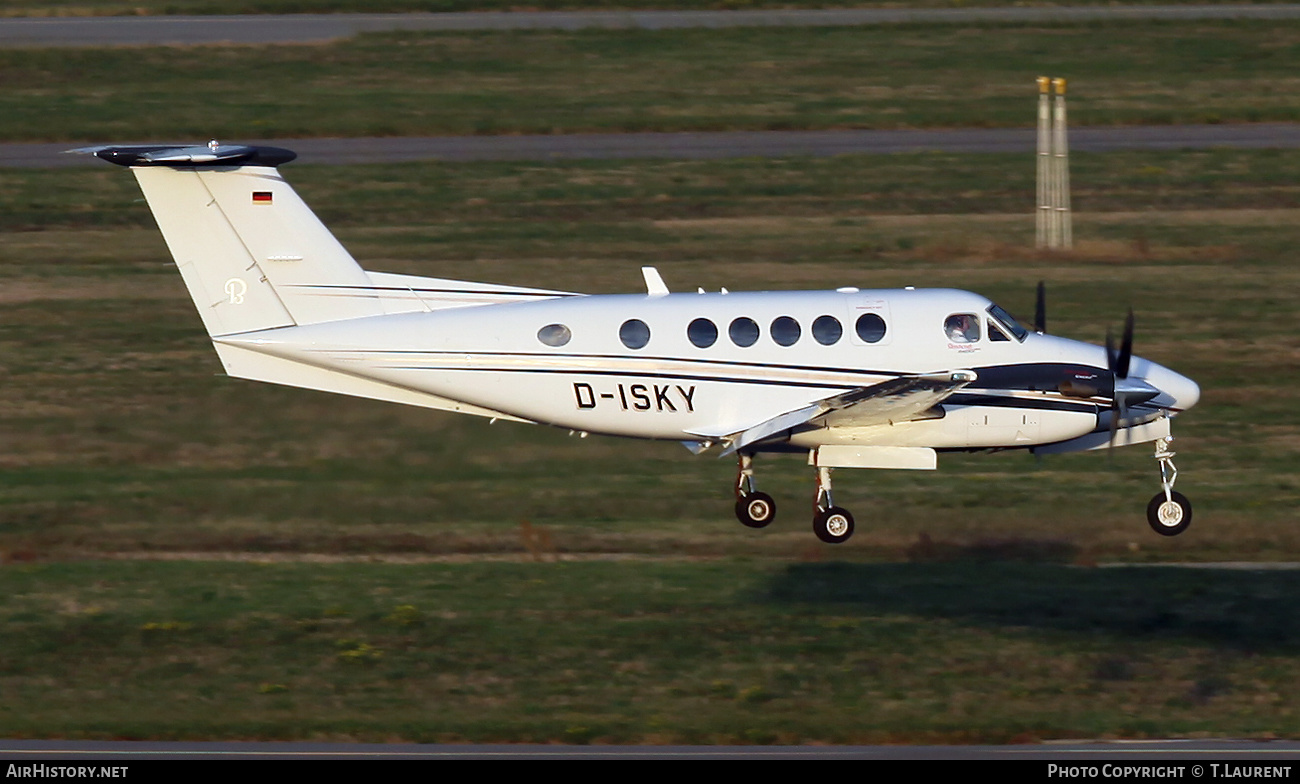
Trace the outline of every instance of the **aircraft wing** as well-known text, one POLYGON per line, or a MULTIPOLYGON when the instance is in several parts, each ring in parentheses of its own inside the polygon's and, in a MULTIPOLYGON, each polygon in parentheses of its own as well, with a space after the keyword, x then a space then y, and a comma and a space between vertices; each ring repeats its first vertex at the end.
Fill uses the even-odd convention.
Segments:
POLYGON ((913 419, 978 378, 972 370, 951 370, 937 373, 902 376, 873 385, 854 389, 820 400, 802 408, 776 416, 723 438, 729 443, 720 456, 726 456, 794 428, 813 423, 831 427, 880 425, 913 419))

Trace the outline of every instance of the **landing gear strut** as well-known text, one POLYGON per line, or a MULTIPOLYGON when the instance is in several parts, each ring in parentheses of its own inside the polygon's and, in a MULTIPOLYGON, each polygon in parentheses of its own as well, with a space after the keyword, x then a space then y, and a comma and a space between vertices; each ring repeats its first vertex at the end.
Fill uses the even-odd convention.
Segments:
POLYGON ((735 513, 738 520, 743 524, 752 528, 763 528, 772 522, 775 516, 776 504, 770 495, 755 490, 752 454, 739 453, 738 475, 737 480, 735 513))
POLYGON ((833 505, 831 492, 832 486, 830 475, 832 469, 825 467, 817 467, 817 487, 814 505, 813 530, 816 536, 823 542, 834 544, 842 543, 852 536, 854 529, 854 518, 847 510, 833 505))
POLYGON ((1154 457, 1159 463, 1162 486, 1162 490, 1151 499, 1147 509, 1148 522, 1154 531, 1165 536, 1175 536, 1186 530, 1192 521, 1192 507, 1187 498, 1180 493, 1172 490, 1178 474, 1172 459, 1176 453, 1169 450, 1169 444, 1173 440, 1171 435, 1156 440, 1154 457))

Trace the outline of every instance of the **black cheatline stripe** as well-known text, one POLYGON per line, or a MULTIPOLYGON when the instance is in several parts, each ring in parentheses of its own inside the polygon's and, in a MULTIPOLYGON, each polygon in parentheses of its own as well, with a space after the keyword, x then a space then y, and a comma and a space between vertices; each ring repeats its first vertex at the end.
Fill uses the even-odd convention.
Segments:
POLYGON ((943 400, 941 404, 950 403, 958 405, 1000 407, 1005 408, 1021 408, 1039 410, 1049 410, 1070 411, 1080 413, 1095 413, 1098 408, 1095 404, 1067 401, 1060 399, 1046 399, 1038 400, 1005 396, 957 393, 943 400))
POLYGON ((737 384, 745 384, 850 390, 859 388, 850 384, 821 383, 706 376, 682 374, 615 371, 512 368, 468 367, 391 366, 384 369, 399 370, 509 373, 599 376, 619 376, 637 378, 647 378, 669 380, 683 380, 737 384))
MULTIPOLYGON (((567 375, 596 376, 616 376, 680 381, 685 380, 703 382, 843 390, 852 390, 860 387, 842 384, 771 380, 664 373, 642 373, 619 371, 607 371, 479 367, 475 368, 451 367, 393 366, 387 369, 398 370, 567 375)), ((1099 407, 1094 404, 1054 399, 1037 400, 1006 396, 958 393, 942 400, 939 404, 948 403, 956 405, 978 405, 1001 408, 1069 411, 1079 413, 1095 413, 1099 407)))
MULTIPOLYGON (((923 374, 919 372, 831 366, 815 366, 685 357, 673 357, 657 355, 545 353, 514 351, 459 351, 348 349, 323 349, 326 353, 345 354, 439 355, 467 355, 489 357, 513 356, 528 359, 560 359, 583 360, 592 359, 615 360, 634 360, 640 362, 682 363, 726 367, 747 367, 768 369, 779 372, 800 371, 842 374, 856 376, 902 377, 923 374)), ((1013 368, 1019 370, 1032 368, 1059 369, 1069 363, 1036 362, 1015 364, 970 367, 978 374, 982 371, 995 371, 1013 368)), ((1015 392, 1039 392, 1049 394, 1061 394, 1053 391, 1032 389, 1025 386, 992 387, 981 384, 979 389, 1015 392)), ((1110 398, 1095 396, 1096 400, 1109 402, 1110 398)))
MULTIPOLYGON (((326 349, 327 353, 351 354, 444 355, 466 355, 492 357, 512 356, 527 359, 583 359, 634 360, 641 362, 674 362, 709 366, 762 368, 778 372, 804 371, 862 376, 900 377, 919 374, 896 371, 822 366, 792 365, 682 357, 642 356, 622 354, 564 354, 517 352, 480 352, 412 350, 326 349)), ((495 372, 546 372, 570 374, 613 375, 794 386, 854 389, 863 385, 853 385, 842 382, 804 382, 725 377, 712 377, 631 370, 609 371, 580 369, 566 370, 559 369, 475 368, 421 368, 417 366, 404 366, 398 369, 489 370, 495 372)), ((988 399, 980 403, 1005 407, 1004 399, 1023 401, 1021 408, 1084 411, 1109 404, 1109 398, 1100 397, 1096 400, 1066 400, 1062 397, 1038 400, 966 393, 959 393, 946 400, 957 403, 962 399, 988 399)), ((1063 363, 1025 363, 1009 365, 982 366, 974 371, 1007 368, 1060 367, 1063 363)), ((986 389, 1014 392, 1032 392, 1038 390, 1016 387, 986 389)))
POLYGON ((354 349, 321 349, 321 353, 344 354, 380 354, 417 355, 421 354, 433 356, 450 355, 465 355, 491 357, 512 356, 530 359, 569 359, 582 360, 591 359, 636 360, 642 362, 676 362, 700 365, 716 365, 726 367, 747 367, 771 369, 779 371, 801 371, 896 377, 917 374, 895 371, 817 366, 791 365, 696 358, 628 355, 624 354, 562 354, 513 352, 453 351, 354 349))
MULTIPOLYGON (((630 373, 611 371, 554 370, 505 368, 434 368, 415 366, 396 366, 388 369, 401 370, 423 370, 448 371, 601 376, 628 376, 677 381, 681 380, 808 388, 852 390, 857 387, 843 385, 726 378, 700 376, 651 373, 630 373)), ((1051 399, 1037 400, 995 395, 969 395, 955 394, 943 400, 938 404, 973 405, 1012 409, 1055 410, 1089 414, 1096 413, 1098 407, 1093 404, 1051 399)))

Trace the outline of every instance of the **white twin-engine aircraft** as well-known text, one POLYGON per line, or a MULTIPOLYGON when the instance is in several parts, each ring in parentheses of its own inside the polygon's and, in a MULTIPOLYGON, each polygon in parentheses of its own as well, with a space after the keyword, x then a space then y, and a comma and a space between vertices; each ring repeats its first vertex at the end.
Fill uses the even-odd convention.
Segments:
POLYGON ((78 150, 133 170, 228 374, 232 376, 589 433, 680 441, 696 454, 712 447, 738 459, 735 512, 741 523, 758 529, 775 519, 776 503, 754 485, 753 457, 760 452, 804 452, 817 477, 813 532, 828 544, 846 541, 854 531, 854 516, 832 502, 831 468, 935 469, 938 452, 1019 449, 1051 454, 1154 441, 1163 488, 1148 505, 1149 524, 1161 535, 1177 535, 1191 524, 1191 504, 1174 489, 1170 418, 1198 402, 1196 382, 1132 353, 1132 313, 1118 350, 1045 334, 1041 286, 1036 330, 1028 329, 984 296, 957 290, 870 290, 851 287, 819 292, 671 293, 653 268, 643 268, 646 294, 595 295, 363 271, 276 170, 296 156, 290 150, 211 143, 205 146, 104 146, 78 150))

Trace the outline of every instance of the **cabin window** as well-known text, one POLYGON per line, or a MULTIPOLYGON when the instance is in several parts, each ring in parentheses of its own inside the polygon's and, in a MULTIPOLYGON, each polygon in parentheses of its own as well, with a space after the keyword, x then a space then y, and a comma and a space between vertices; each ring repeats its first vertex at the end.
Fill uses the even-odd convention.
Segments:
POLYGON ((753 319, 746 317, 739 317, 732 321, 729 327, 729 336, 733 343, 740 347, 749 347, 754 345, 759 338, 760 332, 759 327, 753 319))
POLYGON ((801 329, 799 324, 794 318, 787 316, 782 316, 775 319, 771 324, 770 331, 773 340, 781 346, 792 346, 798 341, 801 335, 801 329))
POLYGON ((562 324, 551 324, 543 327, 538 331, 537 336, 539 341, 548 346, 557 347, 562 347, 570 342, 572 334, 569 328, 562 324))
POLYGON ((855 326, 856 334, 864 343, 876 343, 882 340, 886 333, 886 324, 882 317, 874 313, 865 313, 858 317, 855 326))
POLYGON ((698 318, 688 324, 687 332, 688 338, 692 344, 700 348, 707 348, 712 346, 717 340, 719 332, 717 327, 710 319, 698 318))
POLYGON ((650 337, 650 329, 646 323, 637 319, 631 319, 623 323, 619 331, 620 340, 628 349, 639 349, 644 347, 648 344, 650 337))
POLYGON ((977 342, 980 338, 979 318, 974 314, 952 314, 944 321, 944 332, 950 342, 967 344, 977 342))
POLYGON ((812 334, 818 343, 829 346, 838 342, 843 334, 843 328, 840 322, 834 316, 824 315, 817 318, 812 325, 812 334))

